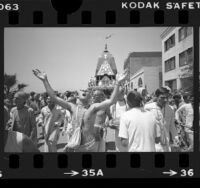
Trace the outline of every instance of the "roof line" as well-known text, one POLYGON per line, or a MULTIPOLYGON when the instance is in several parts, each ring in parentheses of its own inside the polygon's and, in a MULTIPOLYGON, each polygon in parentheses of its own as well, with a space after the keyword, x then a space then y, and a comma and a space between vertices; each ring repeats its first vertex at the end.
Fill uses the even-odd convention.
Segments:
POLYGON ((167 27, 160 36, 162 40, 167 34, 168 34, 176 28, 177 27, 167 27))

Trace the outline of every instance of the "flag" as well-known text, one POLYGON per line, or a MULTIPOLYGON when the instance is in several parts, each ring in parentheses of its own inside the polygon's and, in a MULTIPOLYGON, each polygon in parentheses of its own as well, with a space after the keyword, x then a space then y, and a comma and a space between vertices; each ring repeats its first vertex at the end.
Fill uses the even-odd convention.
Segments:
POLYGON ((106 39, 112 38, 110 37, 114 34, 112 34, 107 36, 106 36, 105 40, 106 39))

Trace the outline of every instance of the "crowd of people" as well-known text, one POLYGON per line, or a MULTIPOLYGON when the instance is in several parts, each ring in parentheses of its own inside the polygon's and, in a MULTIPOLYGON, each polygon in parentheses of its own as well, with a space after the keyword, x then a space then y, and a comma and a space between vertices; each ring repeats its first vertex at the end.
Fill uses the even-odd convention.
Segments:
POLYGON ((117 77, 113 91, 110 97, 106 96, 102 90, 84 90, 72 92, 59 93, 54 91, 48 81, 46 73, 36 69, 32 73, 43 82, 46 92, 42 94, 32 92, 28 94, 23 91, 18 91, 13 98, 13 105, 9 103, 7 98, 4 101, 4 124, 5 128, 4 141, 5 144, 4 149, 5 152, 58 152, 58 141, 61 135, 64 136, 65 144, 60 152, 104 152, 108 151, 107 144, 107 136, 108 130, 114 131, 114 151, 119 152, 160 152, 193 151, 193 99, 191 94, 187 93, 172 93, 168 87, 164 87, 158 88, 151 97, 147 92, 145 88, 140 88, 137 90, 131 90, 127 92, 124 88, 124 83, 127 78, 127 71, 117 77), (44 146, 42 151, 38 148, 38 132, 39 127, 42 131, 44 146))

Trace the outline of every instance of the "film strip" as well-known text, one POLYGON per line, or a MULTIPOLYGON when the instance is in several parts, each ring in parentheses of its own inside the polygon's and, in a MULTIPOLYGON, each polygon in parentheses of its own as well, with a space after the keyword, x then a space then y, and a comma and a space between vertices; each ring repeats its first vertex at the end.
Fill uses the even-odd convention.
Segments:
MULTIPOLYGON (((58 5, 56 1, 45 0, 41 1, 37 0, 33 1, 16 1, 0 1, 0 49, 1 67, 2 75, 4 75, 5 57, 5 28, 50 28, 94 28, 128 28, 151 27, 193 27, 193 42, 194 64, 193 74, 194 76, 193 84, 194 106, 194 148, 192 152, 108 152, 78 153, 74 152, 66 153, 4 153, 4 128, 1 126, 0 141, 1 145, 0 150, 0 179, 40 178, 61 178, 65 179, 87 178, 91 179, 96 178, 175 178, 200 178, 200 156, 199 152, 200 148, 199 139, 199 52, 199 34, 200 2, 196 1, 168 1, 164 0, 160 1, 140 1, 104 0, 100 1, 94 0, 78 0, 70 3, 60 0, 58 5)), ((1 101, 3 101, 3 88, 2 90, 1 101)))

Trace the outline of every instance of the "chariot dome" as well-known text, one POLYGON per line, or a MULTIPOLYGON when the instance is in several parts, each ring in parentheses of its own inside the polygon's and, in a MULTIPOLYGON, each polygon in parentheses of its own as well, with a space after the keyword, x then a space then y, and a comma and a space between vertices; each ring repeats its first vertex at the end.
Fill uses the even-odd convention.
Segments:
POLYGON ((99 58, 98 59, 97 65, 95 73, 95 77, 91 78, 90 82, 89 83, 89 87, 91 87, 94 89, 99 89, 112 91, 115 81, 117 72, 117 68, 115 62, 115 60, 111 53, 108 50, 107 43, 103 52, 99 58))

